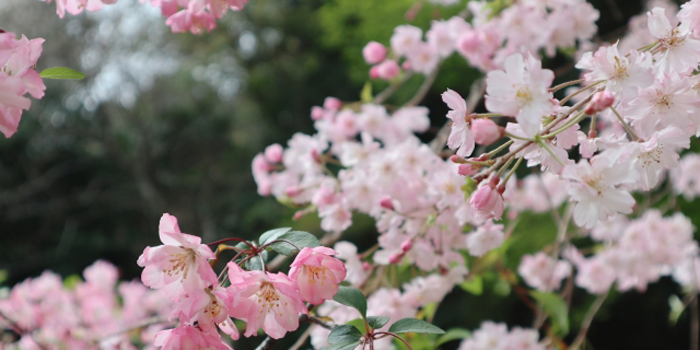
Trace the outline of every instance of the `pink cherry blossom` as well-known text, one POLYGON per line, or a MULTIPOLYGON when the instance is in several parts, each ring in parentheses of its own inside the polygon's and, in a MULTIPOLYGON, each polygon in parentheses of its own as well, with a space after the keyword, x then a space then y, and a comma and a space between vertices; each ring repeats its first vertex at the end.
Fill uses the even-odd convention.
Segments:
POLYGON ((208 333, 201 330, 197 327, 189 326, 182 326, 174 329, 164 330, 155 335, 154 345, 159 347, 163 350, 199 349, 215 350, 218 349, 233 349, 221 340, 217 332, 208 333))
POLYGON ((612 159, 604 156, 596 156, 589 162, 583 159, 578 164, 566 166, 562 174, 563 178, 575 181, 569 191, 573 201, 577 202, 573 216, 576 224, 588 228, 593 227, 598 220, 606 220, 617 213, 630 214, 635 201, 628 191, 615 186, 622 184, 634 184, 638 175, 632 170, 629 162, 621 164, 615 164, 612 159))
POLYGON ((504 225, 495 224, 490 219, 483 225, 478 227, 476 231, 467 235, 467 246, 471 255, 476 256, 482 256, 491 250, 500 247, 503 243, 505 239, 505 235, 503 231, 504 225))
POLYGON ((475 145, 474 137, 469 125, 469 113, 466 102, 458 93, 449 89, 442 94, 443 100, 451 110, 447 114, 447 118, 452 120, 451 132, 448 138, 447 144, 450 149, 456 150, 457 155, 464 157, 470 156, 474 149, 475 145))
POLYGON ((697 68, 698 62, 700 62, 700 41, 688 36, 687 29, 672 25, 665 13, 665 9, 657 7, 648 12, 648 20, 649 30, 652 36, 659 40, 661 51, 661 57, 658 59, 659 73, 663 73, 676 72, 680 74, 685 74, 697 68))
POLYGON ((508 57, 505 62, 505 70, 495 70, 488 73, 486 82, 487 86, 486 107, 490 112, 503 114, 503 115, 515 117, 523 130, 528 137, 532 137, 538 133, 542 122, 542 117, 551 114, 553 110, 552 95, 548 90, 554 79, 553 71, 541 68, 541 62, 531 55, 524 58, 519 53, 508 57))
MULTIPOLYGON (((65 16, 65 11, 73 15, 78 15, 84 10, 92 12, 98 11, 102 9, 104 5, 108 5, 113 4, 117 2, 117 0, 56 0, 57 9, 56 12, 61 19, 65 16)), ((48 4, 52 0, 47 0, 48 4)))
POLYGON ((526 283, 532 287, 542 291, 551 291, 559 287, 562 280, 571 274, 571 265, 566 261, 560 260, 556 260, 550 257, 543 252, 540 252, 534 255, 524 255, 518 269, 518 273, 522 276, 526 283))
POLYGON ((14 33, 0 33, 0 132, 9 138, 16 132, 21 118, 22 112, 30 107, 31 101, 24 95, 28 93, 35 98, 39 99, 43 97, 46 88, 35 67, 38 59, 42 52, 42 45, 45 39, 39 38, 30 40, 23 36, 18 40, 14 33))
POLYGON ((297 256, 291 266, 289 277, 293 280, 297 282, 300 294, 304 301, 317 305, 326 300, 332 299, 339 289, 339 283, 345 279, 347 272, 344 264, 333 256, 339 254, 330 248, 320 246, 313 248, 303 248, 297 256))
POLYGON ((499 178, 494 176, 488 181, 483 181, 478 188, 472 195, 469 202, 471 207, 474 211, 473 213, 476 218, 483 221, 490 219, 500 220, 504 210, 504 204, 502 195, 496 188, 499 178))
POLYGON ((233 317, 241 319, 248 323, 244 335, 249 337, 257 334, 257 330, 262 328, 266 334, 275 339, 281 338, 288 332, 296 330, 299 326, 299 315, 308 313, 295 282, 282 273, 272 273, 260 271, 244 271, 234 261, 227 264, 229 278, 232 284, 226 289, 231 296, 231 305, 228 305, 229 314, 233 317))
POLYGON ((210 286, 219 284, 217 277, 209 264, 208 259, 215 259, 214 254, 208 246, 201 244, 201 237, 181 233, 175 217, 165 213, 160 221, 159 232, 160 238, 164 245, 146 248, 138 260, 138 265, 145 268, 142 274, 142 281, 148 286, 155 289, 162 288, 169 297, 175 301, 180 299, 190 292, 201 290, 210 286))
POLYGON ((604 80, 606 89, 622 100, 630 99, 635 97, 639 88, 645 87, 653 83, 654 77, 651 69, 652 59, 651 55, 647 52, 641 53, 637 51, 633 51, 628 55, 621 55, 618 49, 618 42, 611 46, 599 48, 595 53, 589 52, 585 53, 576 65, 576 68, 589 71, 583 75, 589 84, 604 80))

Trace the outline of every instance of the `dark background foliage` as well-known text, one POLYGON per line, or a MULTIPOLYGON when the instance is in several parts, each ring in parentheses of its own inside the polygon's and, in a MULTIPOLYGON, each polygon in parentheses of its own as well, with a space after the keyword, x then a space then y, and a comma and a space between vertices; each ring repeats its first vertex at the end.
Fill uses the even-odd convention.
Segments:
MULTIPOLYGON (((321 234, 315 217, 292 223, 293 210, 257 194, 249 166, 254 155, 270 143, 284 143, 296 132, 313 133, 308 111, 329 95, 355 102, 367 78, 368 67, 361 59, 361 48, 372 39, 388 44, 394 26, 407 22, 403 16, 414 0, 253 0, 242 13, 228 14, 216 30, 200 36, 170 33, 156 12, 132 0, 122 0, 116 9, 59 20, 53 7, 38 1, 4 0, 0 7, 0 27, 5 30, 47 39, 38 69, 64 65, 85 71, 89 78, 79 82, 47 81, 47 95, 24 114, 18 133, 10 139, 0 138, 0 269, 6 271, 5 287, 49 269, 66 276, 79 273, 98 258, 117 264, 124 279, 138 278, 141 269, 134 263, 145 246, 159 244, 157 230, 159 217, 166 211, 177 217, 184 232, 201 235, 206 242, 230 236, 253 238, 266 230, 281 226, 290 226, 321 234)), ((668 279, 652 285, 646 293, 631 292, 617 295, 606 303, 589 334, 594 349, 686 349, 689 325, 686 312, 675 326, 668 322, 668 296, 681 291, 668 279)), ((519 298, 494 275, 485 279, 485 293, 477 296, 456 288, 437 309, 435 324, 447 328, 457 326, 472 329, 487 319, 525 326, 532 324, 532 315, 519 298)), ((448 59, 423 104, 430 108, 434 129, 421 137, 428 141, 443 122, 446 109, 439 96, 446 86, 465 94, 478 74, 456 55, 448 59)), ((599 38, 611 41, 623 34, 628 18, 644 10, 642 0, 593 0, 594 6, 601 11, 599 38)), ((523 254, 536 251, 553 237, 549 216, 529 216, 516 232, 532 243, 515 246, 508 265, 514 268, 523 254)), ((345 237, 364 249, 376 242, 376 232, 370 219, 357 215, 356 224, 345 237)), ((426 5, 412 23, 427 29, 431 19, 457 14, 458 8, 432 8, 426 5)), ((593 298, 577 291, 571 318, 575 328, 593 298)), ((576 78, 569 61, 561 55, 547 61, 546 66, 565 72, 564 78, 576 78)), ((388 103, 406 101, 422 80, 415 76, 388 103)), ((386 84, 374 81, 374 91, 380 91, 386 84)), ((444 348, 456 348, 455 341, 444 348)))

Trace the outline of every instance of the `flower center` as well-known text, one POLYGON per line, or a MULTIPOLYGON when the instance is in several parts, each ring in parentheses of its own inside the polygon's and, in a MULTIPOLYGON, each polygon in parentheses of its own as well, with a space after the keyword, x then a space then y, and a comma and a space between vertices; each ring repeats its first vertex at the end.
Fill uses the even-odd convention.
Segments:
POLYGON ((525 85, 521 85, 517 91, 516 96, 523 104, 527 104, 531 102, 533 98, 532 94, 529 88, 525 85))
POLYGON ((307 269, 308 275, 308 283, 313 286, 316 282, 320 280, 322 286, 324 285, 327 278, 326 273, 328 269, 324 266, 311 266, 305 265, 304 268, 307 269))
POLYGON ((272 283, 266 281, 261 283, 260 290, 256 294, 258 299, 258 303, 262 306, 261 313, 266 312, 270 312, 273 307, 279 306, 280 297, 272 283))
POLYGON ((164 269, 163 272, 170 276, 182 274, 182 280, 186 279, 189 269, 189 265, 194 263, 196 254, 194 250, 189 248, 182 248, 182 250, 180 253, 172 254, 170 256, 169 263, 171 264, 169 269, 164 269))
POLYGON ((637 157, 641 160, 642 167, 647 168, 655 163, 657 164, 661 162, 660 160, 662 155, 664 152, 664 145, 659 145, 650 151, 642 153, 637 157))
POLYGON ((600 195, 604 192, 605 188, 600 182, 602 180, 602 176, 601 175, 597 175, 590 178, 585 178, 585 183, 589 185, 592 188, 600 195))

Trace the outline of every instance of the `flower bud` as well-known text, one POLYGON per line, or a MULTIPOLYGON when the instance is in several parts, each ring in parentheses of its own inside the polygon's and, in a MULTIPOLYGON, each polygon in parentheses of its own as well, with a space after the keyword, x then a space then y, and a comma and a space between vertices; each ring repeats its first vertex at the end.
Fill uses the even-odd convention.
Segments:
POLYGON ((405 252, 409 251, 412 247, 413 245, 413 241, 410 239, 409 239, 405 241, 401 244, 401 249, 404 253, 405 252))
POLYGON ((283 147, 279 144, 273 144, 268 146, 265 150, 265 158, 268 162, 273 163, 279 163, 282 161, 283 153, 283 147))
POLYGON ((491 120, 487 118, 479 118, 471 120, 471 129, 473 133, 475 142, 480 145, 484 145, 484 146, 492 144, 498 140, 502 137, 502 129, 496 123, 491 120))
POLYGON ((465 160, 461 157, 455 154, 450 157, 450 161, 452 161, 454 163, 461 164, 465 164, 465 160))
POLYGON ((385 196, 381 198, 379 203, 381 207, 382 207, 389 210, 395 210, 392 200, 390 196, 385 196))
POLYGON ((378 65, 374 65, 376 66, 372 66, 369 71, 369 77, 374 80, 379 79, 380 77, 378 70, 378 65))
POLYGON ((406 61, 403 62, 401 66, 404 71, 410 71, 412 68, 412 66, 410 62, 406 60, 406 61))
POLYGON ((394 253, 390 255, 388 259, 390 264, 395 264, 400 263, 403 257, 403 252, 399 252, 401 253, 394 253))
POLYGON ((313 158, 315 162, 319 164, 323 164, 323 160, 318 150, 314 149, 313 148, 310 152, 311 157, 313 158))
POLYGON ((372 266, 369 262, 366 261, 362 263, 362 267, 364 271, 366 271, 370 270, 372 266))
POLYGON ((393 60, 387 60, 377 65, 377 71, 379 78, 386 80, 391 80, 395 78, 400 72, 400 68, 397 62, 393 60))
POLYGON ((470 176, 476 174, 478 171, 478 167, 477 167, 472 164, 460 164, 458 167, 458 174, 464 176, 470 176))
POLYGON ((585 113, 591 115, 604 110, 612 106, 615 101, 615 97, 611 92, 607 91, 602 91, 594 94, 592 98, 590 103, 586 106, 585 113))
POLYGON ((324 108, 330 110, 339 110, 342 106, 342 102, 338 99, 334 97, 327 97, 324 102, 324 108))
POLYGON ((386 56, 387 51, 383 44, 373 41, 371 41, 363 48, 362 53, 365 60, 369 64, 376 64, 382 61, 386 56))
POLYGON ((325 112, 323 108, 318 106, 314 106, 311 110, 311 116, 312 120, 316 121, 317 120, 323 119, 325 112))
POLYGON ((479 49, 480 44, 480 40, 479 35, 476 31, 471 31, 463 34, 458 38, 457 45, 461 52, 473 52, 479 49))
POLYGON ((294 197, 298 195, 302 192, 302 189, 298 186, 291 186, 287 188, 286 187, 285 194, 289 197, 294 197))

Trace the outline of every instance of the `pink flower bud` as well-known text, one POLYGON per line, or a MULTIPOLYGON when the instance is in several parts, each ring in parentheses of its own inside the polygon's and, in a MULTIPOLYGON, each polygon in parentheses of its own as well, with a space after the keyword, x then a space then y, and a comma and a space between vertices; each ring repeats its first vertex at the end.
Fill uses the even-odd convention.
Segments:
POLYGON ((395 264, 400 263, 403 257, 403 252, 399 252, 401 253, 394 253, 390 255, 388 259, 390 264, 395 264))
POLYGON ((471 31, 463 34, 459 37, 457 43, 458 47, 461 52, 473 52, 478 50, 481 42, 479 36, 479 34, 475 31, 471 31))
POLYGON ((386 56, 387 51, 383 44, 373 41, 371 41, 363 48, 362 53, 365 60, 369 64, 376 64, 382 61, 386 56))
POLYGON ((290 186, 285 190, 285 194, 289 197, 294 197, 300 194, 303 190, 298 186, 290 186))
POLYGON ((381 207, 391 210, 395 210, 392 200, 390 196, 385 196, 381 198, 379 203, 381 207))
POLYGON ((325 112, 323 108, 318 106, 314 106, 311 110, 311 117, 314 121, 322 119, 324 116, 325 112))
POLYGON ((406 61, 403 62, 401 66, 404 71, 410 71, 412 68, 412 66, 410 62, 406 60, 406 61))
POLYGON ((491 120, 487 118, 478 118, 471 121, 471 129, 473 133, 475 142, 480 145, 488 145, 492 144, 498 140, 502 137, 502 130, 496 123, 491 120))
POLYGON ((372 266, 369 262, 366 261, 362 263, 362 267, 364 271, 366 271, 370 270, 372 266))
POLYGON ((488 183, 482 182, 477 189, 472 195, 469 202, 470 206, 473 210, 474 217, 481 221, 484 221, 490 219, 501 219, 504 209, 502 193, 495 188, 500 180, 497 176, 493 176, 488 183))
POLYGON ((293 220, 296 221, 300 220, 303 216, 305 216, 308 212, 304 210, 300 210, 300 211, 295 212, 293 216, 293 220))
POLYGON ((401 244, 401 249, 404 253, 405 252, 409 251, 412 247, 413 245, 413 241, 410 239, 409 239, 405 241, 401 244))
POLYGON ((464 176, 470 176, 476 174, 478 171, 478 167, 477 167, 472 164, 460 164, 458 168, 458 174, 464 176))
POLYGON ((377 65, 377 71, 379 78, 386 80, 390 80, 398 76, 400 72, 400 68, 397 62, 393 60, 387 60, 377 65))
POLYGON ((372 66, 369 71, 369 76, 370 78, 375 80, 380 78, 380 76, 378 70, 378 65, 374 65, 376 66, 372 66))
POLYGON ((465 160, 461 157, 455 154, 450 157, 450 161, 452 161, 454 163, 461 164, 465 164, 465 160))
POLYGON ((310 152, 311 157, 315 160, 314 161, 320 164, 324 163, 323 162, 323 159, 322 159, 320 154, 318 150, 314 149, 313 148, 310 152))
POLYGON ((604 110, 612 106, 615 101, 615 97, 611 92, 607 91, 602 91, 594 94, 592 98, 590 103, 586 106, 585 113, 591 115, 604 110))
POLYGON ((342 106, 342 102, 338 99, 334 97, 327 97, 324 102, 324 108, 330 110, 339 110, 342 106))
POLYGON ((282 146, 278 144, 272 144, 265 149, 265 157, 268 162, 273 163, 280 163, 282 160, 283 155, 283 151, 284 151, 282 146))

